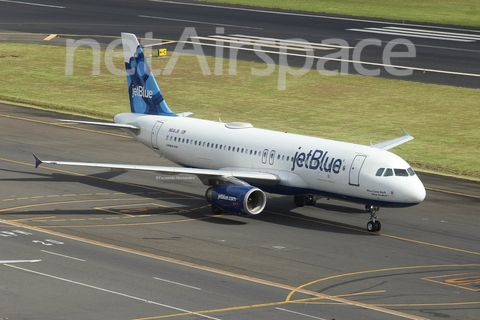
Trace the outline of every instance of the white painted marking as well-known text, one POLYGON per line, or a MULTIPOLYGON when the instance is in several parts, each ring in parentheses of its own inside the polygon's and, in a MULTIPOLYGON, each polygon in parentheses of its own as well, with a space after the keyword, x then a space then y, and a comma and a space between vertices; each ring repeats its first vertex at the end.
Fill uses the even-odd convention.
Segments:
POLYGON ((460 34, 454 35, 456 33, 449 34, 440 32, 434 33, 436 32, 430 32, 427 30, 416 31, 412 29, 402 29, 404 30, 392 29, 396 27, 388 27, 384 28, 366 28, 369 30, 376 30, 383 31, 392 32, 401 36, 411 36, 415 35, 421 36, 427 38, 437 38, 443 40, 449 40, 453 41, 464 40, 468 40, 475 41, 480 39, 480 37, 473 36, 469 37, 462 36, 458 35, 460 34))
POLYGON ((46 7, 62 9, 64 9, 67 7, 61 6, 51 5, 34 3, 28 2, 17 1, 9 0, 0 0, 0 2, 10 3, 17 4, 28 5, 46 7))
POLYGON ((276 309, 282 311, 291 313, 314 319, 322 320, 326 320, 326 319, 310 315, 302 313, 289 310, 282 308, 276 307, 276 309))
MULTIPOLYGON (((465 36, 470 38, 479 39, 480 39, 480 35, 469 34, 467 33, 448 32, 442 31, 438 31, 427 29, 408 28, 394 27, 384 27, 387 29, 403 30, 410 31, 415 31, 443 35, 444 35, 465 36)), ((474 32, 473 29, 472 32, 474 32)))
MULTIPOLYGON (((406 26, 425 27, 425 25, 412 24, 406 23, 400 23, 384 21, 353 18, 338 17, 332 16, 319 15, 302 13, 297 13, 276 11, 255 9, 244 8, 236 7, 230 7, 218 5, 214 5, 195 3, 190 3, 173 1, 163 0, 148 0, 152 2, 168 3, 172 4, 192 6, 207 7, 229 10, 242 11, 262 13, 282 15, 325 19, 338 20, 348 21, 365 22, 379 24, 386 24, 393 25, 406 26)), ((431 26, 427 26, 434 28, 448 30, 458 30, 465 31, 480 32, 480 31, 465 29, 449 27, 431 26)))
POLYGON ((85 260, 69 256, 56 253, 44 250, 41 250, 41 252, 42 252, 54 255, 63 257, 71 259, 80 261, 85 262, 85 260))
POLYGON ((315 49, 326 50, 330 50, 336 48, 346 48, 350 49, 353 47, 347 47, 329 44, 316 43, 308 42, 307 40, 301 41, 286 39, 269 38, 253 36, 239 35, 224 36, 218 35, 212 35, 207 37, 201 37, 206 39, 215 40, 220 39, 229 42, 238 42, 245 41, 248 43, 253 43, 262 45, 262 43, 269 44, 276 43, 303 47, 310 46, 315 49), (234 41, 228 41, 232 39, 234 41))
POLYGON ((200 288, 184 284, 177 282, 172 281, 160 278, 154 277, 155 280, 157 280, 170 283, 190 288, 197 290, 203 290, 200 288))
POLYGON ((353 28, 351 29, 347 29, 348 31, 352 31, 370 33, 382 34, 400 36, 422 38, 441 40, 455 41, 460 42, 473 42, 476 40, 456 39, 443 37, 413 34, 409 34, 386 30, 384 29, 379 28, 357 29, 353 28), (377 29, 379 30, 374 30, 377 29))
MULTIPOLYGON (((305 51, 308 46, 307 44, 303 47, 297 44, 281 43, 283 46, 274 42, 267 43, 266 41, 263 42, 259 40, 256 41, 252 39, 254 41, 249 41, 246 39, 240 39, 236 40, 234 39, 228 40, 226 36, 222 39, 212 39, 212 37, 203 37, 198 36, 190 38, 195 38, 200 40, 204 40, 215 41, 219 40, 237 45, 241 44, 244 45, 251 45, 249 46, 258 45, 262 47, 278 48, 278 49, 282 48, 287 48, 290 50, 305 51)), ((317 47, 312 46, 311 45, 312 49, 325 50, 334 50, 333 48, 317 47)))
MULTIPOLYGON (((428 72, 444 74, 457 75, 475 77, 480 77, 480 74, 468 73, 435 69, 422 68, 416 67, 404 66, 379 63, 369 62, 357 60, 334 58, 330 58, 319 56, 313 56, 302 54, 290 53, 286 52, 285 55, 290 56, 294 56, 307 58, 307 57, 324 60, 343 62, 356 63, 373 66, 388 67, 418 71, 424 72, 428 72)), ((249 51, 266 52, 264 53, 280 54, 280 52, 276 51, 260 50, 252 48, 248 48, 214 44, 200 43, 200 45, 207 46, 228 48, 232 48, 240 50, 249 51)), ((189 41, 181 41, 187 43, 192 43, 189 41)))
MULTIPOLYGON (((116 246, 83 238, 78 238, 74 236, 60 233, 54 231, 42 229, 38 230, 34 227, 17 223, 13 221, 9 221, 0 219, 1 223, 13 226, 53 235, 85 243, 126 253, 170 263, 194 269, 200 270, 238 279, 267 286, 288 290, 290 292, 297 289, 291 286, 251 277, 218 269, 211 268, 182 261, 146 253, 116 246)), ((424 320, 424 318, 402 313, 372 305, 361 304, 357 302, 333 297, 308 291, 300 288, 297 292, 315 296, 321 296, 326 299, 342 303, 343 304, 375 311, 382 313, 389 314, 408 319, 417 320, 424 320)), ((20 268, 5 264, 5 265, 13 268, 22 269, 20 268)), ((204 318, 209 316, 200 315, 204 318)), ((36 273, 35 271, 25 270, 32 272, 36 273)), ((64 280, 68 282, 72 280, 64 280)))
POLYGON ((215 23, 199 21, 191 20, 179 19, 160 17, 141 15, 140 15, 137 17, 144 18, 172 21, 181 22, 193 23, 198 24, 203 24, 219 26, 230 27, 242 28, 260 30, 264 30, 261 28, 252 27, 235 25, 225 24, 215 23))
POLYGON ((42 260, 0 260, 0 264, 4 264, 17 263, 30 263, 39 262, 42 260))
POLYGON ((352 47, 346 46, 348 47, 329 44, 318 43, 310 42, 306 41, 308 40, 300 41, 285 39, 280 39, 264 37, 245 35, 235 34, 231 36, 234 37, 238 37, 256 39, 274 40, 275 40, 288 43, 298 43, 303 44, 308 43, 314 46, 323 46, 335 48, 346 48, 350 49, 354 47, 352 47))
POLYGON ((146 303, 152 304, 171 309, 177 311, 194 314, 201 317, 215 320, 219 320, 221 319, 214 318, 209 316, 194 312, 172 306, 152 301, 134 296, 114 291, 95 286, 64 278, 59 277, 52 275, 32 270, 19 267, 13 265, 5 264, 5 266, 28 272, 39 275, 54 279, 81 286, 116 295, 128 298, 146 303))

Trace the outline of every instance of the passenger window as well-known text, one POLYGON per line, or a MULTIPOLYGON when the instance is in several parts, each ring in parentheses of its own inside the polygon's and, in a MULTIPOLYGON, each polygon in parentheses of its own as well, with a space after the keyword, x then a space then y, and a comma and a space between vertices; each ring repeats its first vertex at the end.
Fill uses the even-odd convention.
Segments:
POLYGON ((382 176, 383 172, 384 172, 385 168, 381 168, 377 170, 376 175, 377 176, 382 176))
POLYGON ((388 167, 385 171, 384 175, 385 177, 388 176, 393 176, 393 170, 389 168, 388 167))
POLYGON ((408 174, 406 169, 394 169, 395 175, 396 176, 408 177, 408 174))
POLYGON ((415 174, 414 170, 410 167, 407 169, 407 173, 408 172, 410 176, 414 176, 415 174))

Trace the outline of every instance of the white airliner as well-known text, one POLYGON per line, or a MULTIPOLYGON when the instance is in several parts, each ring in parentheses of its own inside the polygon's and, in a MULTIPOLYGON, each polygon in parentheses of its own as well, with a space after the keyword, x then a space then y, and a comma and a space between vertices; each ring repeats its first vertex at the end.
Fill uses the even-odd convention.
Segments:
POLYGON ((223 123, 187 117, 192 113, 175 114, 168 107, 144 56, 141 46, 134 34, 122 33, 122 39, 127 75, 131 112, 115 115, 113 123, 67 120, 63 121, 116 127, 120 128, 155 152, 181 166, 177 167, 57 161, 43 161, 35 156, 37 168, 42 162, 50 164, 153 171, 159 173, 196 175, 208 187, 205 196, 215 213, 227 212, 246 215, 258 215, 264 210, 266 203, 266 192, 293 196, 296 206, 314 205, 318 197, 334 198, 364 204, 371 217, 366 229, 373 232, 380 230, 381 225, 375 214, 379 207, 407 207, 422 203, 426 194, 424 186, 407 162, 387 150, 413 139, 406 131, 401 137, 370 146, 361 145, 257 128, 248 123, 240 122, 223 123))

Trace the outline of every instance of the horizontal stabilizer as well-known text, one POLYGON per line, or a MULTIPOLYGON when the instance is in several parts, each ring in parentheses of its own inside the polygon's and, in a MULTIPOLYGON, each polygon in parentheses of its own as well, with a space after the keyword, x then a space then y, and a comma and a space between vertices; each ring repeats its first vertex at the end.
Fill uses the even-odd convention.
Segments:
POLYGON ((111 127, 128 129, 135 130, 140 130, 140 127, 132 124, 121 124, 105 122, 84 121, 73 120, 59 119, 58 119, 59 121, 72 123, 76 123, 94 125, 111 127))
POLYGON ((410 141, 414 139, 414 137, 410 135, 403 129, 402 130, 404 135, 398 138, 397 138, 379 143, 372 145, 372 147, 384 150, 388 150, 404 143, 410 141))

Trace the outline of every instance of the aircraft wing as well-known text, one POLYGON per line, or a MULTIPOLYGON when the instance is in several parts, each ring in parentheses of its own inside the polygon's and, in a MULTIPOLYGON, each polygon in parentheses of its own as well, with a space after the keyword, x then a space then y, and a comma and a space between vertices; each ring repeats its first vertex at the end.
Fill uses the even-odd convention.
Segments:
POLYGON ((414 139, 414 137, 410 135, 404 130, 402 129, 404 135, 398 138, 397 138, 379 143, 373 145, 371 146, 379 149, 388 150, 404 143, 414 139))
POLYGON ((278 184, 281 180, 279 176, 268 172, 252 171, 220 170, 194 168, 174 167, 158 166, 144 165, 122 164, 98 163, 82 162, 78 162, 42 160, 34 154, 36 168, 43 163, 47 164, 73 166, 93 167, 115 169, 132 170, 149 171, 167 174, 192 174, 198 176, 206 184, 207 179, 213 179, 226 181, 232 184, 245 184, 241 179, 260 181, 270 185, 273 184, 278 184))
POLYGON ((59 119, 58 119, 59 121, 63 122, 76 123, 93 125, 106 126, 118 128, 122 128, 136 130, 140 130, 140 127, 133 124, 121 124, 105 122, 84 121, 73 120, 59 119))

